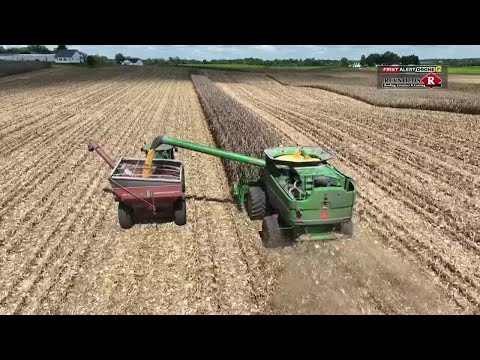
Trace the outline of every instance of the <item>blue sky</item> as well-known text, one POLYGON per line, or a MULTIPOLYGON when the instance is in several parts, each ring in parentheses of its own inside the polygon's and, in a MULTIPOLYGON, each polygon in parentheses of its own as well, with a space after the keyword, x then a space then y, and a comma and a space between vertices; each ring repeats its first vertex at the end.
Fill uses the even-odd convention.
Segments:
MULTIPOLYGON (((359 60, 362 54, 381 53, 388 51, 396 52, 399 56, 414 54, 422 58, 459 58, 480 57, 480 45, 373 45, 250 45, 66 45, 70 48, 77 49, 89 54, 96 54, 103 55, 113 58, 118 52, 126 56, 145 58, 165 58, 172 57, 189 58, 201 60, 206 59, 229 59, 251 57, 266 59, 285 58, 306 58, 327 59, 339 59, 343 57, 354 60, 359 60)), ((57 45, 45 45, 53 50, 57 45)), ((10 45, 12 46, 24 46, 24 45, 10 45)))

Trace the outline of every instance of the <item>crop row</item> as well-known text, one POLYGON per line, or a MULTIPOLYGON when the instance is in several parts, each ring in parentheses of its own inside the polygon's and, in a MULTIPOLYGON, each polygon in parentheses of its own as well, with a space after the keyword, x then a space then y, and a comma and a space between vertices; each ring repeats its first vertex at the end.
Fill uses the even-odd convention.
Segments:
MULTIPOLYGON (((278 146, 283 139, 264 124, 258 116, 221 90, 205 76, 201 75, 192 75, 192 79, 194 86, 215 141, 223 149, 261 158, 264 149, 273 146, 278 146)), ((224 165, 226 169, 229 179, 233 184, 241 178, 247 181, 255 180, 259 175, 259 169, 251 166, 245 166, 241 164, 229 161, 224 161, 224 165)))
POLYGON ((480 114, 480 86, 476 84, 457 84, 450 81, 448 90, 384 90, 376 88, 376 73, 330 73, 306 74, 295 72, 277 72, 268 74, 271 78, 285 85, 289 85, 318 88, 354 98, 375 106, 443 111, 469 114, 480 114))

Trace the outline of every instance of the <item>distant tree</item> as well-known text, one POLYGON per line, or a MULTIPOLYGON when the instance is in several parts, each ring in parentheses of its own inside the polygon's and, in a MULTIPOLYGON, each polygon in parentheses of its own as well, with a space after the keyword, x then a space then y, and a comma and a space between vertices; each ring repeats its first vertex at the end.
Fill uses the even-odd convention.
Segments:
POLYGON ((125 56, 123 54, 119 53, 115 55, 115 61, 118 63, 120 63, 124 61, 125 60, 125 56))
POLYGON ((400 57, 396 54, 392 52, 388 51, 381 55, 381 63, 386 65, 399 64, 400 62, 400 57))
MULTIPOLYGON (((97 54, 92 56, 94 60, 94 65, 114 65, 116 60, 110 59, 108 57, 99 55, 100 54, 97 54)), ((87 58, 88 60, 88 57, 87 58)))
POLYGON ((346 57, 342 57, 340 61, 341 66, 345 67, 348 66, 348 59, 346 57))
POLYGON ((89 56, 91 55, 87 56, 86 62, 88 66, 95 66, 97 62, 96 58, 93 56, 89 56))
POLYGON ((8 51, 2 46, 0 46, 0 54, 6 53, 8 51))
POLYGON ((29 45, 28 48, 31 52, 31 53, 38 54, 48 54, 52 53, 46 46, 42 45, 29 45))
POLYGON ((410 55, 408 56, 402 56, 400 59, 400 63, 403 65, 418 65, 420 64, 418 56, 414 55, 410 55))
POLYGON ((394 53, 389 51, 388 51, 380 55, 376 53, 370 54, 365 58, 363 54, 360 62, 362 66, 366 64, 369 66, 380 65, 384 64, 385 65, 399 64, 406 65, 416 65, 420 64, 419 58, 415 55, 403 56, 401 57, 394 53))
POLYGON ((11 47, 4 49, 5 53, 10 54, 30 54, 31 52, 31 50, 27 47, 11 47))
POLYGON ((155 61, 155 64, 159 64, 162 65, 166 64, 167 61, 165 59, 161 58, 153 60, 155 61))
POLYGON ((367 63, 365 55, 362 55, 360 61, 360 65, 363 66, 367 65, 367 63))
POLYGON ((402 56, 400 60, 401 65, 407 65, 414 64, 411 61, 411 56, 402 56))
POLYGON ((55 48, 55 53, 56 53, 61 50, 67 50, 67 49, 66 45, 58 45, 56 49, 55 48))
POLYGON ((381 55, 379 54, 373 53, 375 54, 370 54, 366 57, 366 61, 367 65, 371 67, 372 66, 378 65, 382 63, 381 59, 381 55))

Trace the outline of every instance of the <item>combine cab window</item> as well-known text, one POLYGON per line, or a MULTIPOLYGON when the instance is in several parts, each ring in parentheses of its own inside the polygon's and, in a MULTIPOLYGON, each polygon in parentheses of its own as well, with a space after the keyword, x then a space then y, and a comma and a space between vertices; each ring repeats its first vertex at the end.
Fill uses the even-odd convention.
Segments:
POLYGON ((353 180, 347 179, 346 182, 346 191, 349 192, 354 191, 355 189, 354 185, 352 181, 353 180))

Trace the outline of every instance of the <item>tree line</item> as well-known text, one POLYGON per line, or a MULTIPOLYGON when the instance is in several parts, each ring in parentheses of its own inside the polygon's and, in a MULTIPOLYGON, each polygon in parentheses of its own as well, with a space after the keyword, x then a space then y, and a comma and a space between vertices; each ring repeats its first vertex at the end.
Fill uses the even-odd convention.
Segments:
MULTIPOLYGON (((319 59, 310 58, 302 59, 285 59, 265 60, 257 58, 229 59, 197 60, 199 59, 184 59, 177 57, 146 59, 142 62, 146 65, 174 65, 197 64, 208 64, 215 65, 222 64, 268 66, 296 66, 300 67, 305 66, 339 66, 346 67, 359 62, 361 66, 391 65, 395 64, 404 65, 420 65, 420 58, 416 55, 400 56, 392 52, 388 51, 382 54, 374 53, 367 56, 362 55, 360 61, 356 60, 350 60, 344 57, 339 60, 319 59)), ((453 66, 480 66, 480 58, 475 58, 471 59, 429 59, 423 61, 433 64, 441 64, 453 66)), ((125 60, 131 59, 132 57, 123 55, 122 53, 115 54, 115 60, 111 60, 104 56, 95 55, 97 62, 105 64, 110 63, 121 63, 125 60)))
MULTIPOLYGON (((143 60, 145 65, 174 65, 197 64, 210 64, 214 65, 219 64, 232 64, 239 65, 237 64, 264 66, 343 66, 347 66, 354 62, 344 58, 340 60, 327 60, 310 58, 302 59, 284 59, 266 60, 258 58, 228 59, 199 60, 197 59, 184 59, 177 57, 170 57, 168 58, 148 58, 143 60)), ((115 62, 120 63, 132 57, 125 56, 121 53, 115 54, 115 62)))
POLYGON ((305 66, 347 66, 354 62, 344 58, 341 60, 317 59, 312 58, 300 59, 282 59, 266 60, 258 58, 228 59, 211 59, 213 60, 184 59, 177 57, 170 57, 167 59, 161 58, 151 59, 149 58, 144 60, 145 65, 173 65, 196 64, 212 64, 210 65, 226 64, 262 66, 296 66, 300 67, 305 66))
POLYGON ((458 67, 465 66, 480 66, 480 58, 466 58, 462 59, 428 59, 422 60, 426 63, 437 64, 441 64, 458 67))
POLYGON ((29 45, 25 47, 13 47, 5 48, 2 46, 0 46, 0 54, 54 54, 58 52, 60 50, 65 50, 67 49, 66 45, 58 45, 56 49, 54 50, 49 50, 46 46, 42 45, 29 45))
MULTIPOLYGON (((211 65, 226 64, 264 66, 270 67, 275 66, 304 67, 303 66, 332 66, 347 67, 360 61, 357 60, 350 60, 344 57, 339 60, 309 58, 303 59, 284 59, 266 60, 258 58, 228 59, 199 60, 197 59, 184 59, 177 57, 170 57, 167 59, 162 58, 150 59, 146 59, 142 62, 147 65, 174 65, 197 64, 207 64, 211 65)), ((360 60, 361 66, 372 66, 384 64, 386 65, 397 64, 420 64, 419 57, 415 55, 403 56, 401 57, 394 53, 390 52, 386 52, 383 54, 371 54, 367 56, 363 55, 360 60)), ((128 58, 122 54, 118 54, 114 57, 119 63, 128 58)))
POLYGON ((382 54, 375 53, 367 55, 369 56, 362 55, 360 61, 360 65, 363 66, 388 65, 392 65, 396 64, 403 65, 419 65, 420 63, 418 56, 414 55, 404 56, 400 56, 392 52, 388 51, 382 54))

